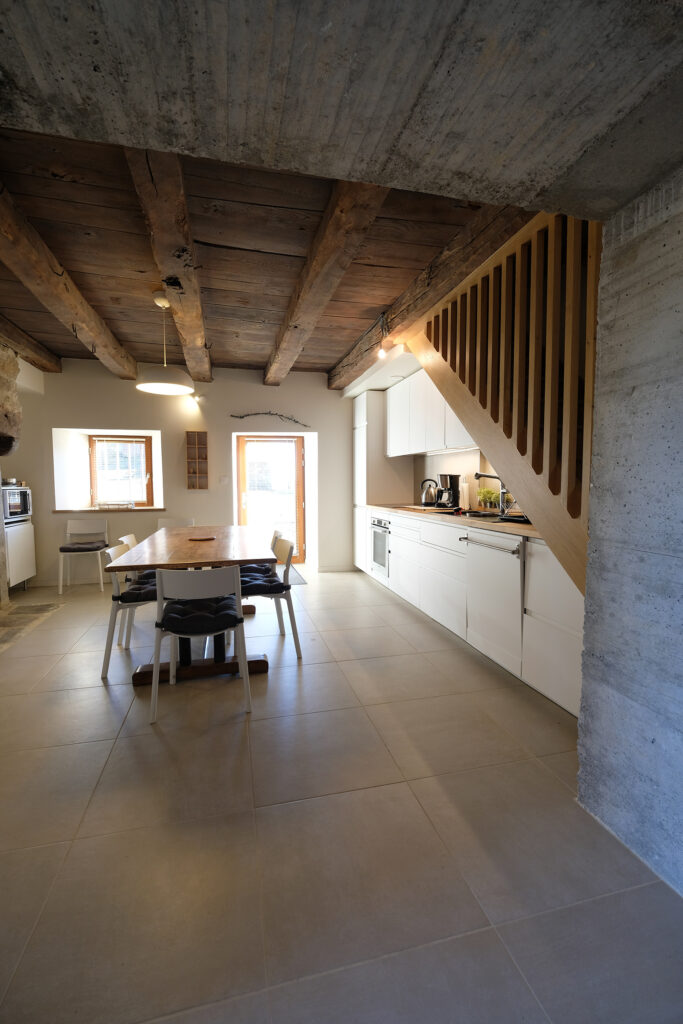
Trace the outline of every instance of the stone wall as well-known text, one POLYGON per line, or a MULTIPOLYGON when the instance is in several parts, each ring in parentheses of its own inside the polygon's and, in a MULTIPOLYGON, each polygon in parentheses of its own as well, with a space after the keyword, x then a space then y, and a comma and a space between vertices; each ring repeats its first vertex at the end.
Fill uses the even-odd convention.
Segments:
POLYGON ((683 169, 628 206, 605 225, 600 290, 595 404, 580 741, 579 801, 674 887, 683 890, 683 455, 683 286, 683 169))

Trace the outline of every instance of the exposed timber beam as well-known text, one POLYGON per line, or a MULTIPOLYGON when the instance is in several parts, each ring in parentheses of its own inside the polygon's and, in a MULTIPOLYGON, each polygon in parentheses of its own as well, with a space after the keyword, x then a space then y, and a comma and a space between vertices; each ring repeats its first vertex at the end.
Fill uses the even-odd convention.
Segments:
POLYGON ((20 357, 42 371, 58 373, 62 371, 61 359, 0 313, 0 343, 6 344, 20 357))
POLYGON ((279 385, 289 372, 352 261, 356 257, 367 231, 375 219, 390 189, 374 185, 345 182, 337 182, 333 189, 327 208, 311 246, 307 260, 293 294, 264 375, 264 384, 279 385))
POLYGON ((381 319, 370 327, 358 340, 349 352, 333 367, 328 376, 328 388, 342 390, 373 365, 384 340, 398 337, 404 331, 410 328, 437 302, 492 255, 511 237, 536 215, 516 207, 498 207, 486 206, 476 213, 463 231, 445 247, 392 304, 381 319))
POLYGON ((149 232, 153 253, 181 342, 186 363, 192 379, 201 382, 212 381, 211 363, 206 344, 199 283, 195 267, 196 261, 180 159, 177 155, 150 150, 126 148, 125 153, 149 232))
POLYGON ((15 205, 4 184, 0 183, 0 259, 12 272, 53 315, 72 332, 74 336, 112 372, 123 379, 135 379, 137 372, 136 361, 115 337, 101 318, 85 299, 67 272, 20 210, 15 205))

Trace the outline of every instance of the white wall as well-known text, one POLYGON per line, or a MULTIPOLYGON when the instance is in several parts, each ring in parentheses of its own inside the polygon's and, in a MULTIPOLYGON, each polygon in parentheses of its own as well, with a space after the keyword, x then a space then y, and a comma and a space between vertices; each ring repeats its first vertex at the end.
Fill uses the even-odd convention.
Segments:
MULTIPOLYGON (((275 417, 259 416, 243 420, 231 419, 230 414, 270 411, 296 417, 318 434, 318 470, 319 492, 318 523, 319 567, 321 571, 349 570, 352 566, 352 402, 327 388, 326 374, 291 373, 280 387, 264 387, 260 371, 215 369, 213 384, 200 385, 201 399, 160 397, 137 392, 133 382, 119 381, 94 361, 63 359, 63 374, 44 374, 44 394, 26 391, 21 394, 24 419, 19 449, 1 462, 2 475, 26 479, 33 490, 38 570, 37 582, 55 583, 57 574, 57 553, 69 513, 54 513, 55 503, 52 458, 52 428, 81 428, 86 423, 106 423, 112 428, 162 430, 164 495, 168 514, 194 517, 198 524, 233 523, 232 466, 232 436, 233 432, 283 430, 287 425, 275 417), (199 429, 208 431, 209 490, 189 491, 186 486, 185 459, 185 431, 199 429)), ((132 531, 140 539, 156 529, 157 511, 140 510, 108 514, 110 540, 132 531)))

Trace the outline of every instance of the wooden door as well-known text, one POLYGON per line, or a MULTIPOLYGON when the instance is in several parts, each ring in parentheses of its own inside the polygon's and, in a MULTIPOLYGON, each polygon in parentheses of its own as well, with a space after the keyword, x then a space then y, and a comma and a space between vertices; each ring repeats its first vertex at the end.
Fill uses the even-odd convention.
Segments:
POLYGON ((268 435, 237 435, 237 482, 238 524, 262 527, 267 532, 278 530, 286 539, 294 542, 293 562, 302 563, 305 558, 304 438, 300 436, 268 435))

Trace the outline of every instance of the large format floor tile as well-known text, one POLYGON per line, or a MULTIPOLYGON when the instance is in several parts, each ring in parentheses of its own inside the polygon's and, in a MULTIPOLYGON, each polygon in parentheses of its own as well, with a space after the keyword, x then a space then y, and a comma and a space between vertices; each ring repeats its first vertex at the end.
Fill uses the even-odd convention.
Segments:
POLYGON ((575 796, 577 792, 578 771, 579 767, 577 750, 570 750, 562 753, 547 755, 540 758, 543 764, 548 768, 570 788, 575 796))
POLYGON ((453 687, 453 692, 471 692, 483 690, 506 688, 520 685, 520 680, 467 644, 463 644, 457 650, 429 651, 425 656, 430 664, 447 676, 453 687))
POLYGON ((577 740, 577 722, 576 718, 531 688, 524 685, 502 690, 480 693, 474 698, 482 709, 492 718, 538 756, 576 749, 577 740))
POLYGON ((491 764, 514 761, 530 756, 528 751, 471 701, 470 695, 449 695, 418 700, 398 702, 368 707, 367 711, 407 779, 416 778, 491 764))
POLYGON ((266 991, 262 991, 228 1000, 217 1002, 157 1018, 143 1024, 273 1024, 268 1008, 268 996, 266 991))
POLYGON ((458 692, 460 688, 456 677, 436 668, 425 654, 414 653, 340 662, 340 668, 363 704, 367 705, 399 700, 429 697, 458 692))
POLYGON ((554 1024, 575 1024, 579 1021, 594 1024, 679 1024, 683 1016, 683 903, 662 882, 609 896, 505 926, 498 931, 554 1024))
POLYGON ((0 752, 30 748, 114 738, 118 732, 132 700, 132 688, 128 686, 99 687, 19 695, 0 698, 0 752))
POLYGON ((69 840, 75 837, 78 827, 112 747, 112 740, 106 740, 10 752, 0 755, 0 849, 12 849, 69 840))
POLYGON ((51 654, 21 657, 7 657, 7 652, 3 652, 0 656, 0 696, 28 693, 35 688, 37 684, 62 658, 62 654, 51 654))
POLYGON ((61 657, 57 663, 36 682, 33 691, 68 689, 97 686, 116 685, 131 682, 133 673, 138 665, 150 662, 153 657, 153 647, 127 650, 113 646, 106 681, 100 680, 103 661, 103 648, 97 651, 69 652, 61 657))
POLYGON ((321 634, 334 657, 338 661, 395 655, 414 652, 415 648, 401 635, 389 626, 370 628, 332 630, 321 634))
POLYGON ((9 658, 23 658, 31 656, 67 653, 76 644, 85 631, 87 627, 33 630, 14 642, 4 653, 9 658))
POLYGON ((2 1024, 58 1024, 79 1019, 90 1024, 130 1024, 177 1010, 262 988, 265 980, 259 904, 258 861, 250 814, 222 820, 186 823, 122 832, 113 836, 79 840, 73 846, 59 874, 42 915, 0 1009, 2 1024))
POLYGON ((285 635, 255 636, 247 640, 247 651, 250 656, 258 657, 263 654, 267 656, 270 666, 275 668, 285 665, 295 665, 299 663, 314 664, 334 661, 334 658, 320 633, 301 633, 299 637, 302 657, 299 661, 291 634, 288 629, 285 635))
POLYGON ((486 919, 408 787, 401 784, 260 809, 256 812, 259 840, 263 861, 263 904, 268 978, 274 984, 484 927, 486 919))
POLYGON ((463 874, 493 924, 514 919, 648 882, 654 878, 646 867, 578 805, 567 788, 534 760, 413 782, 412 789, 453 854, 463 874))
POLYGON ((239 676, 214 676, 173 685, 161 684, 159 690, 157 722, 152 726, 149 722, 151 689, 149 685, 135 687, 131 706, 121 731, 122 737, 147 733, 163 734, 176 730, 202 735, 209 729, 243 723, 246 715, 243 683, 239 676))
POLYGON ((0 855, 0 900, 2 923, 0 930, 0 1000, 18 963, 47 896, 51 885, 68 849, 68 843, 53 846, 42 846, 34 849, 10 852, 0 855))
POLYGON ((207 730, 198 734, 178 730, 165 733, 156 732, 118 738, 96 788, 79 832, 80 837, 105 833, 168 821, 210 817, 251 809, 253 805, 247 727, 245 721, 207 730))
POLYGON ((347 707, 358 706, 358 700, 339 665, 330 662, 315 665, 305 664, 287 665, 277 668, 271 668, 267 674, 253 675, 250 680, 252 699, 252 719, 274 717, 347 707))
POLYGON ((547 1018, 494 932, 487 930, 384 957, 366 963, 273 988, 269 993, 273 1021, 279 1024, 413 1024, 451 1024, 455 1021, 470 1024, 547 1024, 547 1018))
POLYGON ((362 708, 352 708, 294 716, 282 717, 251 722, 250 730, 253 766, 255 803, 259 806, 400 781, 401 773, 362 708))

